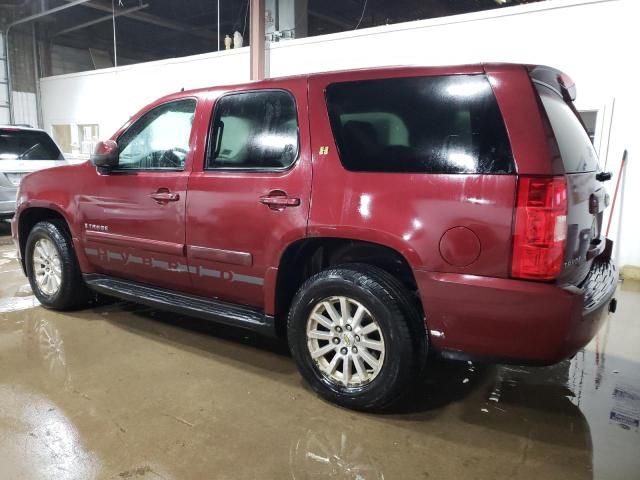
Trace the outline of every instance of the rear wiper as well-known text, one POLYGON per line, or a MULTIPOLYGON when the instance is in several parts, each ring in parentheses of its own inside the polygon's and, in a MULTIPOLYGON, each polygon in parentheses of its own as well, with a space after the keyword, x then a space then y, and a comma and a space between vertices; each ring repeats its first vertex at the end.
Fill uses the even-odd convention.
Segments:
POLYGON ((24 159, 25 155, 26 156, 33 151, 39 146, 39 143, 37 143, 33 145, 21 154, 18 157, 19 160, 24 159))

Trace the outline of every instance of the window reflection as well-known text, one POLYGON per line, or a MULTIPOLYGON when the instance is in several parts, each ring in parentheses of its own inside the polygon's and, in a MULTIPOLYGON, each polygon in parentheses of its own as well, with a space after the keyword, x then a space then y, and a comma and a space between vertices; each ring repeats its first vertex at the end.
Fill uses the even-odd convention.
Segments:
POLYGON ((512 154, 503 121, 487 78, 482 75, 457 75, 436 77, 412 77, 335 83, 328 86, 326 92, 328 110, 341 161, 346 169, 353 171, 410 173, 485 173, 508 174, 514 171, 512 154))

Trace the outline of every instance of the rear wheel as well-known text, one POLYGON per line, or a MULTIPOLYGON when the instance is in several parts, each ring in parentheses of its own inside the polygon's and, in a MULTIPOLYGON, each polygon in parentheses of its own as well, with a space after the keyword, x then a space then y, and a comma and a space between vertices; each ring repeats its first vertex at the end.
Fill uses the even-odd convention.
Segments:
POLYGON ((317 393, 333 402, 346 407, 363 410, 376 410, 388 406, 401 396, 419 376, 422 354, 417 346, 421 343, 413 338, 410 322, 415 320, 417 312, 407 312, 409 308, 415 308, 405 301, 406 290, 386 272, 371 266, 354 264, 339 267, 321 272, 308 279, 299 290, 292 304, 288 322, 288 336, 290 348, 303 377, 317 393))
POLYGON ((71 240, 62 223, 54 220, 39 222, 32 229, 27 239, 25 251, 25 265, 30 284, 34 294, 43 307, 58 310, 64 310, 76 308, 87 305, 91 295, 82 278, 71 240))

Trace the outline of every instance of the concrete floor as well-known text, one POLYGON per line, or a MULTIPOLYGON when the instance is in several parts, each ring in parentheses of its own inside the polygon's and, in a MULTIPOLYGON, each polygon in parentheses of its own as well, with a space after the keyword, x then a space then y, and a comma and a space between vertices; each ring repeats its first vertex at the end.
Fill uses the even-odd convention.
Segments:
POLYGON ((341 409, 319 399, 303 384, 290 357, 279 345, 258 337, 126 303, 116 303, 85 311, 61 314, 44 310, 37 304, 20 269, 8 235, 8 223, 0 224, 0 477, 10 479, 134 479, 139 478, 188 479, 436 479, 640 479, 640 347, 640 284, 621 284, 618 310, 591 345, 571 360, 548 368, 524 368, 445 362, 434 364, 412 401, 385 415, 364 415, 341 409))

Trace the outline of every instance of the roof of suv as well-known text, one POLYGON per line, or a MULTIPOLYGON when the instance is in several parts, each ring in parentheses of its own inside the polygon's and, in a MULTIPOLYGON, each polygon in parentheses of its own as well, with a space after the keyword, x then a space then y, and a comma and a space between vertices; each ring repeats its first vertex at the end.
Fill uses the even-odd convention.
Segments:
POLYGON ((169 100, 187 97, 209 92, 222 91, 246 87, 257 88, 268 87, 283 81, 299 79, 307 79, 315 77, 340 76, 350 73, 375 72, 383 75, 393 73, 436 73, 445 75, 450 74, 458 74, 483 73, 488 65, 492 68, 531 68, 532 66, 523 64, 507 63, 477 63, 471 64, 434 66, 406 65, 376 67, 309 73, 305 74, 277 77, 234 84, 219 85, 177 92, 165 96, 159 99, 154 103, 160 103, 169 100))

